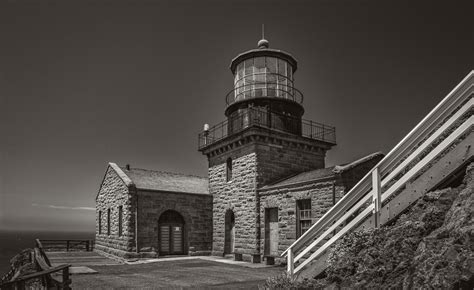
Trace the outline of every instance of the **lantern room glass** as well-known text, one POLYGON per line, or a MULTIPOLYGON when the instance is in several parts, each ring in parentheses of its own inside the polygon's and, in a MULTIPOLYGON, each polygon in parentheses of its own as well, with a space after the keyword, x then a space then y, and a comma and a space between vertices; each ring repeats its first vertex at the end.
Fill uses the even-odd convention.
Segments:
POLYGON ((262 97, 294 98, 293 93, 293 69, 288 62, 279 58, 262 56, 247 59, 238 64, 235 72, 234 89, 234 96, 236 102, 247 98, 262 97))

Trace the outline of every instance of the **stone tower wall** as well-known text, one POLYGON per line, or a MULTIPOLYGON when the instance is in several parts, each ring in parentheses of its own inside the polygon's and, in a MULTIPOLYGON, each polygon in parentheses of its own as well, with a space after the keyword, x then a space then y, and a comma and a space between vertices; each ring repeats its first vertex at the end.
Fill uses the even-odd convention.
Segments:
POLYGON ((276 145, 272 144, 258 143, 256 146, 258 172, 257 177, 257 185, 259 188, 268 184, 282 179, 298 173, 325 167, 325 150, 312 151, 295 145, 276 145))
POLYGON ((243 259, 249 261, 251 257, 258 249, 257 233, 256 226, 257 222, 256 176, 256 170, 257 158, 252 146, 245 146, 222 155, 210 160, 209 175, 209 184, 210 192, 213 196, 213 255, 223 255, 224 251, 225 227, 225 214, 227 210, 232 210, 235 218, 235 252, 243 255, 243 259), (228 157, 232 157, 233 177, 228 183, 226 180, 226 161, 228 157))
POLYGON ((255 142, 251 142, 209 158, 209 184, 210 192, 213 196, 213 254, 219 256, 224 254, 225 228, 225 215, 227 210, 232 210, 235 217, 235 253, 242 254, 242 258, 247 261, 258 261, 263 253, 261 245, 261 237, 260 226, 262 217, 257 193, 257 189, 269 183, 297 173, 324 167, 324 150, 311 151, 290 144, 286 146, 255 142), (232 158, 233 170, 231 182, 226 181, 226 162, 229 157, 232 158))

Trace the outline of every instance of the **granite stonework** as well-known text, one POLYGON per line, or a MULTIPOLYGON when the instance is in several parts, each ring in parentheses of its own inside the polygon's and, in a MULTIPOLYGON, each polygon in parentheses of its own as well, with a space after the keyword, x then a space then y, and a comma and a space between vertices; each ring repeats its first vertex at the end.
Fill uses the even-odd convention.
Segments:
POLYGON ((111 166, 108 166, 107 170, 96 199, 96 227, 95 250, 121 257, 127 258, 135 256, 136 249, 135 246, 135 218, 134 213, 135 205, 129 187, 111 166), (122 235, 119 237, 119 208, 121 205, 123 209, 123 220, 122 235), (107 217, 109 208, 111 213, 110 222, 110 234, 108 234, 108 226, 107 217), (102 229, 99 231, 99 226, 102 229))
POLYGON ((199 193, 175 192, 152 190, 146 190, 138 188, 125 172, 114 163, 110 163, 107 169, 96 199, 96 240, 95 251, 126 259, 131 258, 156 257, 160 255, 158 248, 159 243, 158 230, 158 221, 162 213, 168 210, 173 210, 179 213, 184 219, 184 253, 190 255, 207 255, 211 254, 212 240, 212 195, 199 193), (119 235, 119 206, 122 206, 122 234, 119 235), (108 212, 110 208, 110 230, 108 230, 108 212), (134 227, 137 221, 138 227, 134 227))
POLYGON ((154 191, 138 190, 138 246, 141 253, 148 253, 149 256, 159 256, 158 246, 159 242, 158 238, 158 221, 162 213, 168 210, 173 210, 179 213, 184 219, 184 254, 191 255, 211 255, 212 243, 212 196, 208 194, 180 193, 176 192, 158 192, 154 191))
POLYGON ((230 147, 222 153, 209 155, 209 190, 213 197, 213 255, 223 256, 225 243, 225 213, 230 210, 234 213, 235 221, 235 233, 234 252, 245 261, 259 262, 263 254, 261 245, 262 239, 260 226, 261 220, 260 200, 258 196, 258 189, 270 183, 301 172, 324 167, 325 150, 315 147, 301 145, 295 142, 285 142, 280 139, 249 138, 245 143, 230 147), (227 182, 226 163, 228 158, 232 158, 232 179, 227 182))
POLYGON ((309 180, 293 184, 287 184, 283 186, 278 185, 265 187, 259 190, 261 223, 260 225, 261 235, 260 246, 264 254, 266 253, 265 248, 265 209, 270 208, 278 208, 278 256, 274 257, 275 263, 284 263, 285 259, 280 258, 280 254, 284 252, 297 238, 297 201, 307 199, 311 199, 311 217, 313 225, 320 218, 356 184, 384 155, 380 154, 368 160, 343 170, 333 170, 332 176, 326 177, 319 180, 309 180))

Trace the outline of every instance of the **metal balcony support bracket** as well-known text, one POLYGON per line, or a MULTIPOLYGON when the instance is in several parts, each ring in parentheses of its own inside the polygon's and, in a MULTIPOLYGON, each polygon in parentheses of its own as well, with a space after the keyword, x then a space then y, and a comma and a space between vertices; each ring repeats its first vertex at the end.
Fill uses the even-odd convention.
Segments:
POLYGON ((380 211, 382 202, 381 199, 381 182, 379 168, 377 167, 376 166, 372 172, 372 201, 374 205, 374 211, 373 209, 374 219, 374 224, 377 229, 380 225, 380 211))

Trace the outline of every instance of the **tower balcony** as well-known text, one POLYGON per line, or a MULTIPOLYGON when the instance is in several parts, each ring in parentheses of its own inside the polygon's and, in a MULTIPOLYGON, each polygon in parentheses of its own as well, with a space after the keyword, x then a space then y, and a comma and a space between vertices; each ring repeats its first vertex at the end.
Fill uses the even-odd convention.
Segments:
POLYGON ((198 149, 201 150, 222 140, 228 137, 244 131, 252 127, 257 127, 271 129, 272 131, 285 133, 303 137, 323 142, 332 145, 336 145, 335 127, 312 121, 293 117, 281 114, 260 108, 251 108, 234 115, 226 120, 198 134, 198 149))

